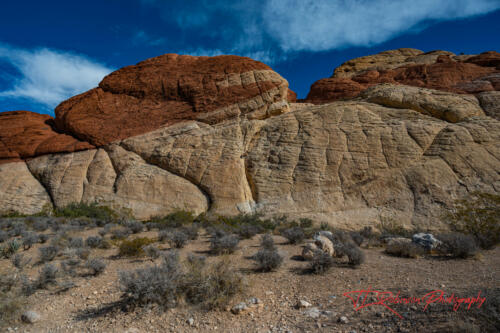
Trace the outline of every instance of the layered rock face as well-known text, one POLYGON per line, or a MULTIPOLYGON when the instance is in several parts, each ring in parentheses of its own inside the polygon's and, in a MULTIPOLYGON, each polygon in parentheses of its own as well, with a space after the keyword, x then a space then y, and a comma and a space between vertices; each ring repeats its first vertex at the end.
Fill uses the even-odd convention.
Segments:
POLYGON ((78 151, 93 148, 91 144, 76 139, 69 135, 59 133, 55 131, 52 126, 54 121, 52 117, 27 111, 14 111, 0 113, 0 164, 17 161, 28 158, 46 154, 78 151))
POLYGON ((400 49, 383 52, 374 55, 357 58, 344 63, 335 70, 332 77, 319 80, 313 84, 305 102, 319 104, 356 97, 364 90, 370 86, 382 83, 401 84, 447 91, 462 94, 476 94, 482 92, 500 90, 500 54, 496 52, 486 52, 476 56, 466 55, 457 56, 450 52, 444 51, 435 51, 426 53, 413 49, 400 49))
POLYGON ((98 87, 61 103, 55 110, 58 128, 92 144, 101 146, 120 139, 149 132, 158 128, 187 120, 195 120, 210 124, 215 124, 234 117, 245 117, 249 119, 261 119, 287 111, 288 82, 266 65, 248 58, 233 56, 200 57, 172 54, 166 54, 113 72, 102 80, 98 87))
MULTIPOLYGON (((87 150, 30 157, 25 161, 0 165, 0 207, 33 213, 48 203, 60 207, 72 202, 99 202, 131 209, 137 218, 143 219, 181 209, 212 214, 229 214, 260 212, 269 216, 286 214, 293 218, 306 217, 349 228, 373 225, 386 218, 393 218, 407 226, 434 229, 446 229, 440 218, 444 209, 451 207, 454 200, 474 191, 500 192, 500 127, 496 92, 483 92, 475 96, 404 85, 382 84, 365 89, 355 100, 318 105, 302 103, 288 105, 289 93, 286 81, 263 64, 244 58, 182 58, 167 54, 118 71, 105 78, 99 87, 62 103, 58 108, 55 122, 71 134, 94 145, 87 150), (218 62, 222 59, 231 60, 227 69, 218 62), (179 86, 174 92, 173 84, 164 81, 170 78, 179 86), (193 78, 182 77, 181 73, 192 73, 193 78), (250 84, 244 77, 254 77, 250 84)), ((421 55, 410 49, 401 53, 401 58, 425 56, 425 61, 431 62, 443 55, 421 55)), ((495 65, 495 57, 482 57, 480 62, 495 65)))

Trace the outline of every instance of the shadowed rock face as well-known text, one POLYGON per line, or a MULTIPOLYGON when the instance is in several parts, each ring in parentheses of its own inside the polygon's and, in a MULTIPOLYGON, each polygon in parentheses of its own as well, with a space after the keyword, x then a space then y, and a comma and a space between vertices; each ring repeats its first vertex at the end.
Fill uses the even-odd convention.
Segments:
POLYGON ((500 90, 500 54, 492 51, 475 56, 455 56, 452 52, 438 51, 426 53, 412 49, 400 49, 380 53, 375 55, 358 58, 349 61, 338 67, 332 77, 319 80, 313 84, 305 102, 319 104, 356 97, 364 90, 371 86, 382 83, 400 84, 447 91, 462 94, 474 94, 482 92, 500 90))
MULTIPOLYGON (((57 109, 56 125, 73 136, 50 132, 51 126, 43 127, 48 118, 44 115, 25 131, 22 127, 12 139, 0 141, 4 160, 21 162, 0 164, 0 209, 13 209, 32 214, 48 203, 58 207, 74 202, 104 202, 112 206, 129 208, 138 218, 143 219, 180 209, 217 214, 261 212, 267 215, 286 214, 294 218, 305 217, 349 228, 376 224, 383 218, 393 218, 405 225, 433 229, 446 229, 440 218, 444 209, 451 208, 454 200, 474 191, 500 193, 500 123, 498 119, 498 91, 482 91, 475 96, 396 83, 372 85, 380 73, 403 70, 405 79, 420 74, 419 66, 436 66, 440 68, 427 73, 425 84, 438 86, 444 82, 462 82, 456 71, 449 75, 443 69, 472 67, 481 69, 481 80, 496 86, 496 53, 487 53, 476 56, 458 56, 442 51, 425 54, 417 50, 404 49, 386 53, 374 59, 353 60, 340 67, 331 82, 336 82, 335 98, 357 97, 350 101, 339 101, 322 105, 302 103, 288 104, 294 98, 285 80, 264 65, 246 58, 227 56, 213 58, 165 55, 119 70, 105 78, 97 88, 62 103, 57 109), (48 145, 53 150, 31 149, 30 141, 21 141, 25 132, 35 137, 49 133, 68 138, 67 145, 48 145), (378 70, 370 69, 371 61, 378 62, 378 70), (77 141, 75 136, 90 143, 77 141)), ((468 84, 479 86, 484 84, 473 78, 468 84)), ((2 121, 0 113, 0 129, 13 121, 2 121)), ((468 79, 474 76, 466 71, 459 75, 468 79)), ((331 92, 328 85, 323 85, 324 93, 331 92)))
POLYGON ((10 162, 46 154, 70 152, 94 148, 90 143, 80 141, 69 135, 58 133, 52 128, 53 122, 53 118, 49 116, 26 111, 12 111, 0 113, 0 164, 10 162))
POLYGON ((116 71, 104 78, 97 88, 63 102, 55 110, 57 127, 93 144, 99 146, 118 140, 152 131, 163 126, 168 126, 181 121, 195 120, 211 124, 215 124, 230 118, 243 116, 252 119, 261 119, 287 111, 288 82, 266 65, 248 58, 233 56, 199 57, 171 54, 165 54, 116 71))

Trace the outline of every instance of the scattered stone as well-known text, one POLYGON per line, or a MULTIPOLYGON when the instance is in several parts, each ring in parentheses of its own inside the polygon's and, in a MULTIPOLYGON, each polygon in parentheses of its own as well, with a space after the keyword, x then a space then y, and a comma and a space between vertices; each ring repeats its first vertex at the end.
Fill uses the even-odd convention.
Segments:
POLYGON ((326 237, 319 235, 315 240, 315 245, 322 251, 332 256, 334 255, 334 249, 332 241, 326 237))
POLYGON ((194 326, 194 320, 191 316, 191 318, 189 318, 186 322, 189 324, 187 325, 194 326))
POLYGON ((25 311, 21 316, 21 320, 26 323, 32 324, 40 320, 40 316, 37 312, 31 311, 25 311))
POLYGON ((432 234, 419 233, 412 235, 412 242, 417 244, 423 247, 427 250, 431 250, 434 249, 441 244, 441 243, 442 242, 435 238, 432 234))
POLYGON ((239 314, 249 309, 246 303, 242 302, 240 303, 236 305, 232 308, 231 307, 231 312, 234 314, 239 314))
POLYGON ((338 320, 339 323, 346 324, 349 322, 347 317, 345 316, 341 316, 338 320))
POLYGON ((320 317, 321 313, 321 311, 317 308, 315 306, 304 311, 303 313, 308 316, 314 319, 316 319, 320 317))
POLYGON ((313 237, 313 241, 314 240, 316 241, 320 236, 325 237, 330 239, 334 236, 333 235, 330 231, 322 230, 317 232, 316 232, 313 237))
POLYGON ((304 300, 300 300, 297 305, 297 308, 307 308, 312 306, 312 304, 304 300))

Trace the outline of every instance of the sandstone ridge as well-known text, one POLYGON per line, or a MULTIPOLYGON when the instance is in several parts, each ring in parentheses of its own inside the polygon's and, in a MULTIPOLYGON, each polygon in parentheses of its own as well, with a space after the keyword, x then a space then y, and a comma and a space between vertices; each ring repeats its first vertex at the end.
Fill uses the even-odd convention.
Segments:
MULTIPOLYGON (((119 70, 106 77, 97 88, 63 102, 56 110, 55 121, 44 116, 36 123, 53 125, 32 131, 41 137, 57 137, 61 145, 50 145, 52 150, 21 150, 27 146, 10 134, 8 141, 1 136, 3 162, 0 166, 0 207, 34 214, 46 204, 61 207, 73 202, 99 202, 131 209, 137 218, 143 219, 181 209, 212 214, 232 214, 258 212, 268 215, 283 214, 310 218, 349 228, 377 224, 381 219, 394 218, 405 225, 434 229, 445 229, 440 217, 444 209, 451 208, 454 200, 476 191, 495 193, 500 191, 500 126, 497 91, 484 91, 474 95, 394 83, 370 85, 359 91, 355 99, 322 104, 289 103, 294 97, 285 80, 265 65, 250 59, 232 56, 198 57, 164 55, 119 70)), ((431 66, 451 54, 424 54, 417 50, 405 49, 381 57, 379 67, 394 67, 400 62, 431 66), (386 59, 394 56, 400 57, 396 61, 386 59)), ((494 52, 475 56, 455 56, 454 61, 486 69, 488 75, 498 70, 494 52)), ((366 72, 366 60, 338 71, 339 80, 353 80, 345 73, 366 72)), ((0 113, 0 129, 13 123, 0 113)), ((26 114, 7 113, 7 118, 26 114)))

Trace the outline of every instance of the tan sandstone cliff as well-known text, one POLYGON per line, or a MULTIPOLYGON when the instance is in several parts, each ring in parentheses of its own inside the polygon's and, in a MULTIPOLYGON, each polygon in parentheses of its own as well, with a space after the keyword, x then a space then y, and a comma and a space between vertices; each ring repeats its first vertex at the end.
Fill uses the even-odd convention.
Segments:
MULTIPOLYGON (((137 218, 143 219, 181 209, 218 214, 261 212, 268 215, 287 214, 293 217, 309 217, 350 228, 375 224, 383 217, 392 217, 404 224, 434 229, 444 228, 439 215, 458 198, 476 190, 496 193, 500 192, 500 126, 496 91, 482 93, 477 96, 404 85, 382 84, 365 89, 356 99, 319 105, 303 104, 288 104, 288 82, 265 65, 250 59, 232 56, 182 58, 166 55, 124 68, 106 77, 97 88, 62 103, 56 110, 55 128, 90 146, 87 150, 28 155, 13 162, 7 153, 0 158, 0 208, 34 213, 46 204, 60 207, 72 202, 100 202, 131 209, 137 218)), ((8 151, 16 151, 11 142, 8 151)))

